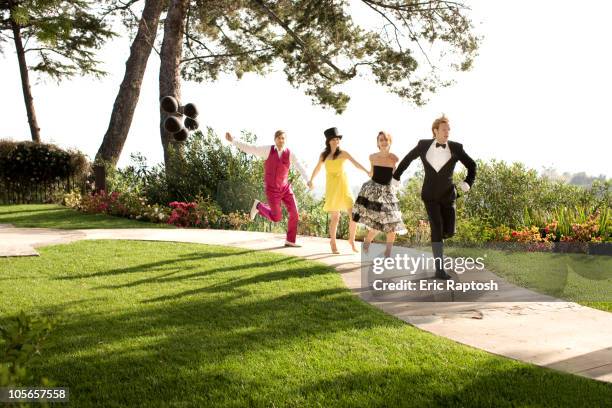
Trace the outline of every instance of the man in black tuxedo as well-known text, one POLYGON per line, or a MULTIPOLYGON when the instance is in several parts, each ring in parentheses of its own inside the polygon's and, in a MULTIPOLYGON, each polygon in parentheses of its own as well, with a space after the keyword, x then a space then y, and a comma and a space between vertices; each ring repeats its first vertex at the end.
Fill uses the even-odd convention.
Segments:
POLYGON ((457 187, 453 182, 453 174, 456 163, 460 161, 467 169, 467 176, 464 181, 459 184, 459 188, 464 192, 468 191, 474 182, 476 174, 476 163, 465 153, 462 144, 448 140, 450 129, 449 121, 444 115, 435 120, 432 125, 433 139, 423 139, 404 157, 393 174, 394 183, 398 185, 402 174, 414 159, 420 157, 424 167, 425 175, 421 193, 428 215, 431 231, 431 237, 432 247, 436 269, 435 278, 450 279, 443 267, 444 263, 443 254, 443 239, 452 237, 455 232, 456 205, 455 201, 458 196, 457 187))

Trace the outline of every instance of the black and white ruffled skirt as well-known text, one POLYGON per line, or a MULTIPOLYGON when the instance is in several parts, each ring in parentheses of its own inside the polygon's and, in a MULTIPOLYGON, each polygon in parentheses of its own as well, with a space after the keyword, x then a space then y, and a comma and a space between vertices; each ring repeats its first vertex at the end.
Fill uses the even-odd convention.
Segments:
POLYGON ((380 184, 370 179, 370 180, 363 184, 353 207, 352 220, 364 225, 370 229, 378 230, 385 233, 391 232, 395 232, 399 234, 406 234, 407 230, 403 222, 396 190, 394 186, 380 184))

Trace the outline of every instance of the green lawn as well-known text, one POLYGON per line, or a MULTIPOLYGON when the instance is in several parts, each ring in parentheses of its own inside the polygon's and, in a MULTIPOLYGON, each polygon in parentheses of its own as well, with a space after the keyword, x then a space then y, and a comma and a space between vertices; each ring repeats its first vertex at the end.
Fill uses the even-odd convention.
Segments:
POLYGON ((516 252, 478 248, 469 248, 449 247, 444 251, 447 256, 481 257, 486 253, 485 266, 491 271, 504 278, 508 281, 522 287, 530 288, 538 292, 606 311, 612 311, 612 256, 578 254, 533 252, 516 252))
POLYGON ((173 227, 166 224, 161 224, 137 221, 125 218, 115 217, 100 214, 88 214, 70 209, 61 205, 47 204, 33 205, 0 205, 0 224, 12 224, 17 227, 35 227, 48 228, 71 229, 112 228, 164 228, 173 227))
POLYGON ((70 244, 39 248, 41 257, 0 259, 0 315, 4 318, 17 314, 22 309, 29 313, 51 313, 61 321, 54 328, 34 366, 36 376, 45 375, 70 390, 71 406, 209 406, 213 407, 272 406, 326 407, 339 406, 381 407, 406 406, 506 406, 595 407, 612 406, 612 385, 542 368, 491 355, 417 329, 359 300, 344 286, 338 273, 325 265, 269 253, 204 245, 131 241, 82 241, 70 244))

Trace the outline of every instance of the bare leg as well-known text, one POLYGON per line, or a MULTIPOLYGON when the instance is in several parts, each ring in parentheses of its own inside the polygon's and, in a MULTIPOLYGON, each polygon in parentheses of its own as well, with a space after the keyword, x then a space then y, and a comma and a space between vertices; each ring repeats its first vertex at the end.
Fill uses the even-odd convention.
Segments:
POLYGON ((331 218, 329 227, 330 243, 332 253, 336 254, 339 253, 337 249, 336 242, 337 227, 339 222, 339 212, 337 211, 332 211, 331 213, 330 211, 331 218))
POLYGON ((396 237, 396 233, 394 232, 390 232, 386 234, 386 244, 385 257, 390 257, 394 242, 396 237))
POLYGON ((370 244, 378 232, 378 231, 370 229, 369 229, 367 234, 364 240, 363 248, 366 253, 368 252, 370 244))
POLYGON ((352 248, 353 252, 359 252, 355 245, 355 239, 357 224, 352 219, 352 207, 348 209, 349 225, 349 234, 348 241, 352 248))

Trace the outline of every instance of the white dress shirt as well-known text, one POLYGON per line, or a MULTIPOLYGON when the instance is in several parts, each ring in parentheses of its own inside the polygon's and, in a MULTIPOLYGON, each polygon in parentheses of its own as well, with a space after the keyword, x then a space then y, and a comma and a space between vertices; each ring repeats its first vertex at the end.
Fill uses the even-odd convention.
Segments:
POLYGON ((447 143, 445 148, 441 147, 436 147, 436 140, 434 139, 428 150, 426 154, 426 158, 429 164, 438 172, 451 158, 451 151, 447 143))
MULTIPOLYGON (((286 148, 279 151, 275 145, 270 145, 256 146, 243 142, 233 139, 232 144, 234 144, 237 148, 246 153, 252 154, 258 157, 262 158, 267 159, 270 152, 270 149, 272 146, 280 158, 286 148)), ((291 164, 295 166, 303 178, 305 182, 308 182, 308 174, 305 168, 292 151, 291 150, 290 156, 290 160, 291 164)))
MULTIPOLYGON (((452 154, 451 154, 449 146, 447 142, 445 148, 435 146, 436 140, 434 139, 427 152, 425 156, 426 161, 438 172, 451 158, 452 154)), ((466 181, 462 181, 459 186, 464 193, 470 190, 470 186, 466 181)), ((400 181, 395 178, 392 178, 391 185, 399 190, 400 186, 400 181)))
MULTIPOLYGON (((426 159, 433 168, 438 172, 451 158, 450 146, 446 142, 446 147, 436 147, 437 141, 434 139, 428 150, 426 154, 426 159)), ((467 192, 470 188, 469 184, 464 181, 462 181, 459 186, 463 192, 467 192)))

